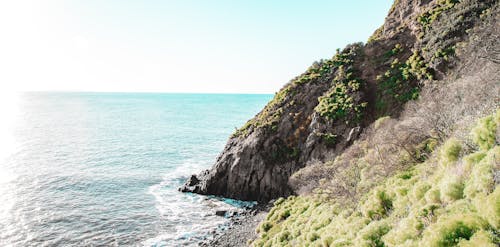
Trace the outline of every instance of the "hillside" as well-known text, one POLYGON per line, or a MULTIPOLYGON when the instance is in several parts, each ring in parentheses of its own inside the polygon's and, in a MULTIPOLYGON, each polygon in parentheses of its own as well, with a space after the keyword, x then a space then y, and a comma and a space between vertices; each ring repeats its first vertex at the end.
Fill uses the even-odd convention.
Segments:
POLYGON ((500 193, 498 189, 500 158, 500 78, 498 74, 500 59, 498 13, 500 4, 495 0, 474 1, 470 0, 396 0, 384 23, 365 44, 358 42, 338 51, 331 59, 315 62, 304 73, 293 79, 281 89, 262 111, 233 134, 212 168, 190 178, 181 190, 191 192, 264 202, 280 197, 258 229, 259 237, 251 243, 256 246, 454 246, 497 246, 499 242, 498 228, 500 223, 500 193))
MULTIPOLYGON (((480 119, 471 130, 471 141, 449 138, 441 145, 437 146, 434 140, 427 140, 422 148, 428 156, 425 161, 420 162, 377 183, 365 173, 372 173, 365 163, 367 156, 349 161, 355 166, 341 171, 342 175, 327 175, 328 180, 321 178, 320 184, 313 193, 277 200, 264 221, 258 227, 259 238, 253 242, 254 246, 439 246, 498 246, 499 242, 498 230, 500 225, 500 196, 498 170, 500 166, 500 149, 499 143, 500 109, 497 113, 480 119), (332 197, 332 192, 342 186, 337 178, 355 185, 351 188, 343 188, 347 194, 340 197, 332 197), (345 195, 354 196, 355 200, 346 200, 345 195), (363 183, 370 183, 370 189, 364 188, 363 183)), ((338 159, 321 169, 330 172, 335 171, 342 162, 338 159)), ((382 125, 389 124, 386 119, 382 125)), ((340 159, 345 158, 343 154, 340 159)))

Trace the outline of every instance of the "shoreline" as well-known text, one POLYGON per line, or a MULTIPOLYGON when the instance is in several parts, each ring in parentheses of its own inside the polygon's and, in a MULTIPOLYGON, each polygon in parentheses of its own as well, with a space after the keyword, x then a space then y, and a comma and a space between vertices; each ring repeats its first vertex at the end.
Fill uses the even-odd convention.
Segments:
POLYGON ((254 240, 257 236, 255 230, 260 222, 264 219, 272 206, 271 202, 267 204, 257 204, 252 208, 235 215, 229 216, 229 222, 224 226, 211 233, 212 237, 199 243, 199 246, 205 247, 214 246, 232 247, 233 246, 247 246, 250 240, 254 240))

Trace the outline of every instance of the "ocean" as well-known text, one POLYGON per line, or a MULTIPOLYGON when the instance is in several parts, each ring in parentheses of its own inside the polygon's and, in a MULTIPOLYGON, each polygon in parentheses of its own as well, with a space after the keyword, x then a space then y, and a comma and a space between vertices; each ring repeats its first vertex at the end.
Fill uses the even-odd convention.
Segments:
POLYGON ((178 192, 178 188, 190 175, 209 168, 223 148, 229 136, 260 110, 271 99, 271 95, 216 94, 112 93, 51 93, 40 92, 15 94, 1 99, 2 111, 0 149, 0 246, 186 246, 195 245, 216 229, 224 226, 229 219, 214 215, 217 209, 237 209, 241 202, 178 192))

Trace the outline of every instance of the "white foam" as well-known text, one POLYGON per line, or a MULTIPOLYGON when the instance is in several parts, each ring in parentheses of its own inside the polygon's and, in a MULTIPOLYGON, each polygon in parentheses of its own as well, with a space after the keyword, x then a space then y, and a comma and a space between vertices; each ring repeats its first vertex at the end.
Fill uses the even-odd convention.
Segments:
POLYGON ((193 172, 202 169, 204 165, 188 161, 164 175, 162 182, 150 187, 148 192, 154 196, 156 200, 156 208, 164 220, 176 224, 172 231, 159 233, 156 237, 147 240, 142 243, 145 246, 169 246, 173 245, 196 246, 199 240, 206 237, 210 237, 210 233, 223 225, 229 221, 226 217, 215 216, 216 210, 230 210, 235 211, 240 209, 217 199, 204 196, 187 193, 181 193, 176 189, 182 184, 178 184, 180 179, 189 177, 193 172))

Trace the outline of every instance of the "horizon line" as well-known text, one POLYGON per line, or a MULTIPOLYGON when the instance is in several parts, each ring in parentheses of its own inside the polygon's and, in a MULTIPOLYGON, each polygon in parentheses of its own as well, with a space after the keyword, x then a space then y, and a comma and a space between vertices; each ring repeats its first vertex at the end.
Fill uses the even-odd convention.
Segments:
POLYGON ((90 93, 88 94, 95 93, 99 93, 106 94, 104 93, 117 94, 204 94, 225 95, 273 95, 278 92, 273 93, 253 92, 199 92, 177 91, 105 91, 81 90, 83 91, 75 90, 21 90, 19 91, 15 91, 12 93, 90 93))

